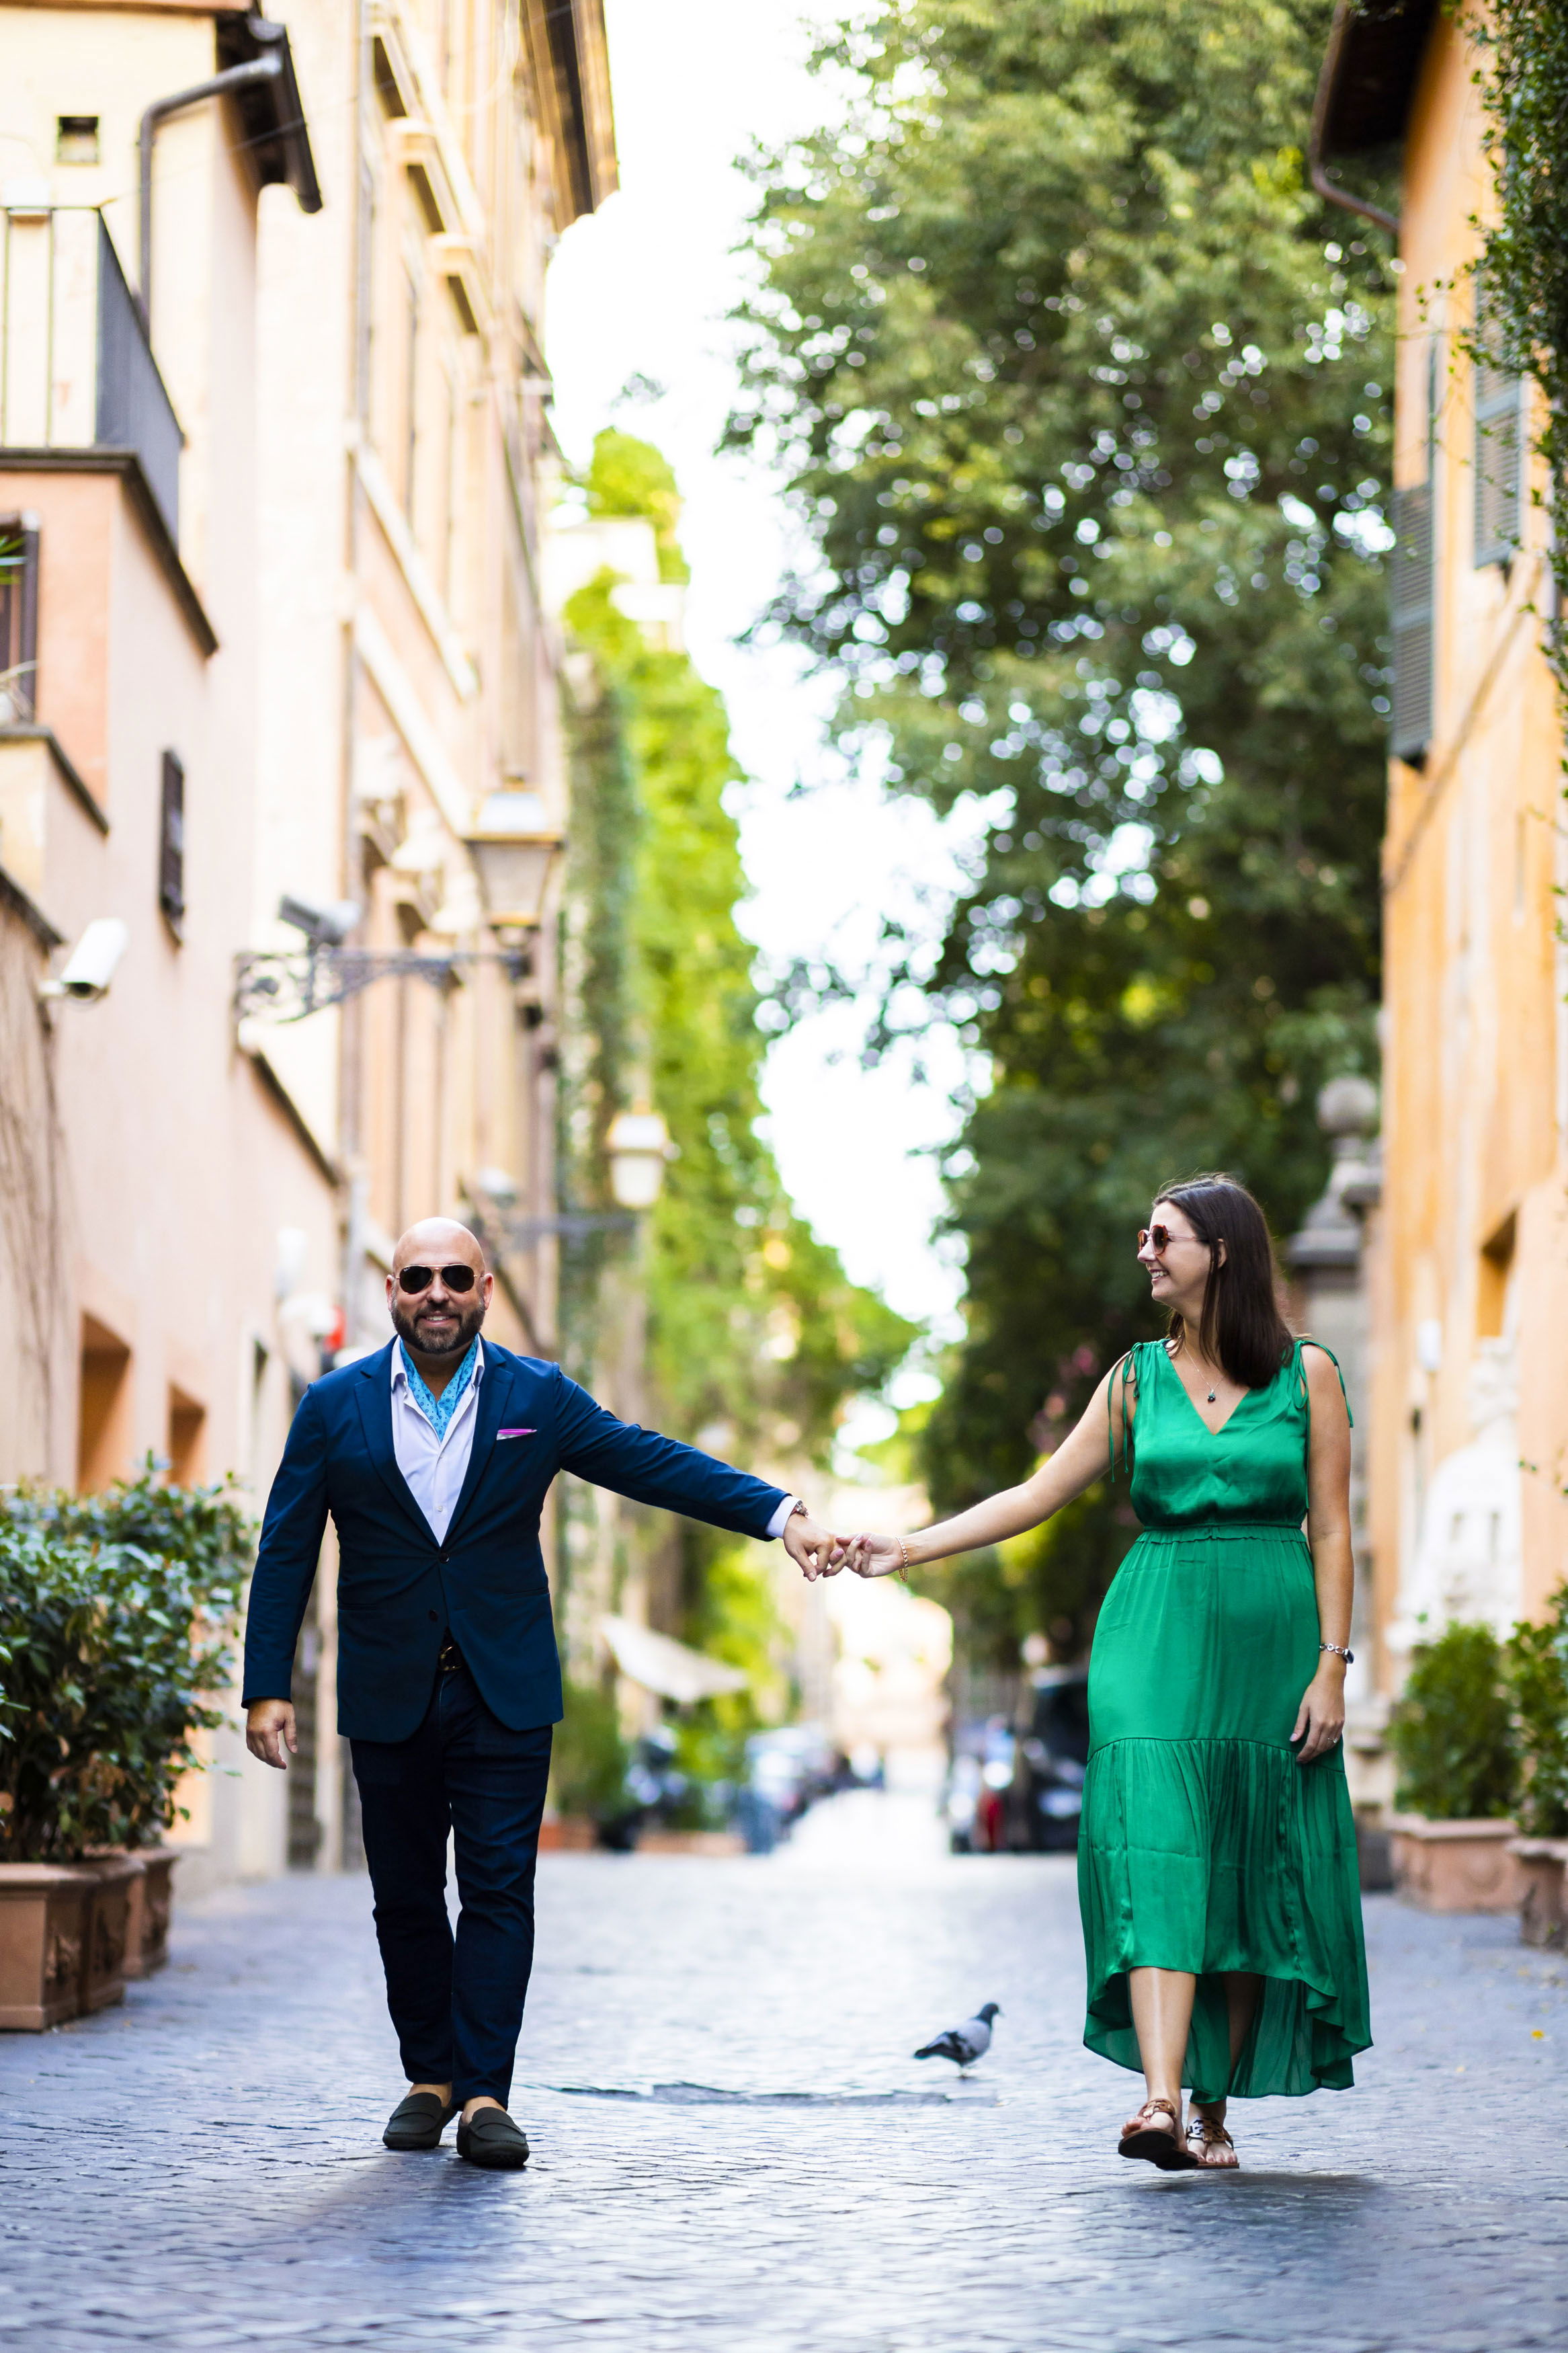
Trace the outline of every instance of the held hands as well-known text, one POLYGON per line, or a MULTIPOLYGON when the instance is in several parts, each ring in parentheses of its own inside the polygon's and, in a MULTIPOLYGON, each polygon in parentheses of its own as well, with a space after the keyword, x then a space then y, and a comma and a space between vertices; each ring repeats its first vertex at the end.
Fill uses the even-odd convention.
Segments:
POLYGON ((847 1564, 855 1573, 865 1579, 904 1573, 905 1546, 897 1536, 862 1534, 849 1539, 847 1555, 847 1564))
POLYGON ((291 1703, 274 1699, 254 1701, 247 1712, 246 1737, 248 1751, 259 1760, 279 1770, 288 1770, 283 1751, 285 1745, 290 1756, 299 1752, 295 1710, 291 1703))
POLYGON ((1302 1698, 1291 1740, 1300 1743, 1297 1764, 1306 1766, 1330 1751, 1342 1737, 1345 1715, 1343 1691, 1345 1667, 1341 1660, 1327 1654, 1302 1698))
POLYGON ((847 1552, 846 1543, 806 1514, 795 1512, 786 1522, 781 1536, 786 1551, 802 1570, 807 1581, 837 1574, 843 1566, 847 1552))

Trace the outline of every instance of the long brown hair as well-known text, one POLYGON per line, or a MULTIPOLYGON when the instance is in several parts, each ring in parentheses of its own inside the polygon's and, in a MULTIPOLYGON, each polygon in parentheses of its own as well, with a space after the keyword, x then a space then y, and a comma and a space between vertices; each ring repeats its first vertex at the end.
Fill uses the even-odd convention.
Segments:
MULTIPOLYGON (((1247 1189, 1224 1172, 1205 1172, 1160 1188, 1155 1199, 1181 1208, 1210 1252, 1210 1269, 1196 1340, 1208 1359, 1218 1362, 1230 1378, 1248 1388, 1264 1388, 1274 1378, 1294 1345, 1279 1306, 1280 1284, 1271 1235, 1262 1208, 1247 1189), (1219 1245, 1226 1246, 1222 1264, 1219 1245)), ((1173 1311, 1169 1334, 1179 1342, 1184 1335, 1184 1318, 1173 1311)))

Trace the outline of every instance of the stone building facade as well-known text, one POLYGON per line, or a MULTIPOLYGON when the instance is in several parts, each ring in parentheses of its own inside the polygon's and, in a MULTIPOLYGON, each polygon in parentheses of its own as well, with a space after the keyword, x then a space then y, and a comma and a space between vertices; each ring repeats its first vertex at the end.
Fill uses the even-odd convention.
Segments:
POLYGON ((1480 236, 1496 209, 1477 48, 1464 14, 1409 0, 1363 16, 1341 8, 1320 107, 1321 157, 1342 193, 1352 198, 1370 158, 1399 152, 1399 313, 1393 586, 1394 715, 1384 869, 1386 993, 1381 1202, 1369 1218, 1369 1525, 1381 1689, 1397 1690, 1415 1639, 1451 1618, 1488 1619, 1500 1629, 1540 1610, 1568 1569, 1568 1380, 1562 1339, 1568 1305, 1568 973, 1561 934, 1562 891, 1568 876, 1562 792, 1563 715, 1542 642, 1553 596, 1543 474, 1531 450, 1536 390, 1477 361, 1469 346, 1480 236))
MULTIPOLYGON (((541 598, 542 514, 554 480, 542 332, 544 267, 560 231, 616 184, 606 57, 598 0, 506 9, 475 0, 295 0, 279 22, 203 5, 3 0, 0 39, 0 1267, 21 1316, 25 1371, 0 1400, 0 1476, 100 1485, 153 1452, 186 1480, 234 1471, 263 1495, 300 1389, 327 1365, 385 1336, 382 1276, 398 1226, 437 1209, 482 1221, 503 1274, 493 1324, 501 1341, 548 1354, 554 1339, 552 852, 567 816, 557 715, 558 641, 541 598), (108 959, 106 993, 52 995, 78 947, 108 959)), ((331 1560, 298 1663, 310 1770, 203 1778, 187 1832, 224 1873, 337 1862, 354 1832, 332 1722, 331 1560)))

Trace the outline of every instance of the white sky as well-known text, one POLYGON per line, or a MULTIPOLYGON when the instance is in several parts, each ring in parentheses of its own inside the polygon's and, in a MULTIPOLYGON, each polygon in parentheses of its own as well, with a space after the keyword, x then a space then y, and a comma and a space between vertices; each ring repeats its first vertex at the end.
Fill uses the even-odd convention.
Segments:
MULTIPOLYGON (((805 679, 798 654, 782 646, 743 649, 733 641, 765 604, 786 565, 791 530, 773 480, 714 450, 736 384, 726 313, 746 284, 746 265, 734 254, 752 196, 733 161, 756 138, 769 144, 817 121, 831 95, 804 69, 811 37, 795 0, 606 0, 622 191, 563 237, 549 279, 548 350, 557 389, 552 420, 570 459, 585 460, 595 431, 612 421, 658 444, 674 464, 686 501, 681 539, 691 568, 687 638, 698 667, 726 696, 738 757, 753 781, 734 797, 753 895, 740 920, 770 956, 826 953, 853 971, 869 958, 884 912, 909 908, 918 886, 951 889, 956 877, 952 841, 923 805, 884 798, 871 776, 848 774, 823 737, 832 683, 805 679), (635 373, 667 389, 658 401, 616 406, 618 393, 635 373)), ((951 1332, 961 1275, 930 1241, 941 1192, 929 1149, 954 1130, 948 1093, 963 1065, 951 1035, 927 1042, 931 1083, 917 1084, 907 1064, 864 1073, 855 1057, 864 1017, 848 1006, 805 1022, 771 1050, 764 1088, 776 1157, 797 1206, 859 1281, 874 1284, 901 1312, 951 1332)))

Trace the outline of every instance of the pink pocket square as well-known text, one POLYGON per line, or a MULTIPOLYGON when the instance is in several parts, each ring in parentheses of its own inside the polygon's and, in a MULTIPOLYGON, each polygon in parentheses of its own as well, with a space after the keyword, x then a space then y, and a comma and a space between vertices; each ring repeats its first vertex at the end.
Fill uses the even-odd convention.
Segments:
POLYGON ((537 1434, 536 1430, 524 1428, 498 1430, 497 1434, 498 1440, 529 1437, 537 1434))

